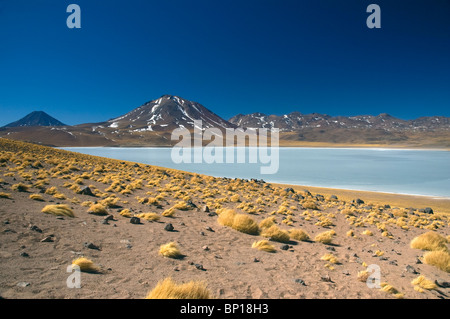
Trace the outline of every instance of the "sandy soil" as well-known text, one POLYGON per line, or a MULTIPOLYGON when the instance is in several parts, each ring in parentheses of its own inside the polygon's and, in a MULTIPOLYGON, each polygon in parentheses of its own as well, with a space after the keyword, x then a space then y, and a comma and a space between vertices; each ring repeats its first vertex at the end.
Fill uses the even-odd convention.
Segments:
POLYGON ((445 236, 450 235, 448 214, 448 201, 439 206, 422 198, 417 202, 395 201, 401 197, 358 192, 339 192, 332 190, 309 188, 311 195, 304 191, 305 187, 293 187, 295 192, 285 191, 285 185, 270 185, 248 181, 238 181, 209 178, 182 172, 180 178, 189 181, 180 187, 198 208, 182 211, 178 209, 173 217, 165 217, 161 214, 180 200, 169 188, 180 184, 174 170, 159 170, 147 166, 79 155, 73 153, 21 144, 2 143, 0 151, 10 157, 0 163, 1 192, 10 194, 10 198, 0 198, 0 296, 4 298, 143 298, 162 279, 170 277, 179 282, 203 279, 215 298, 245 298, 258 299, 341 298, 345 299, 396 298, 390 294, 375 288, 368 288, 365 282, 358 281, 357 274, 371 264, 379 265, 381 273, 381 281, 391 284, 407 298, 425 299, 448 298, 450 294, 448 287, 417 292, 410 282, 421 274, 432 280, 450 281, 450 274, 419 261, 425 251, 410 248, 409 244, 413 238, 430 230, 412 226, 406 230, 391 223, 386 224, 392 238, 382 236, 375 223, 369 224, 370 212, 380 221, 382 213, 391 214, 396 221, 401 216, 406 223, 420 217, 430 225, 439 221, 436 232, 445 236), (291 240, 286 250, 281 249, 284 243, 272 242, 276 249, 274 254, 253 249, 252 242, 265 238, 259 235, 249 235, 218 224, 213 205, 235 209, 238 213, 247 214, 257 222, 274 215, 280 229, 302 228, 313 238, 319 233, 333 229, 336 233, 332 244, 327 245, 313 240, 307 242, 291 240), (74 193, 65 183, 74 181, 86 172, 92 174, 79 185, 88 185, 102 194, 114 194, 120 199, 118 208, 107 208, 114 219, 105 224, 103 216, 90 215, 81 203, 88 201, 99 201, 107 195, 94 197, 74 193), (66 282, 71 273, 66 271, 72 260, 84 255, 101 268, 99 273, 81 273, 81 288, 68 288, 66 282), (100 179, 109 174, 123 177, 122 183, 129 184, 136 178, 144 181, 143 186, 124 193, 106 190, 113 182, 100 179), (124 207, 135 214, 154 212, 160 216, 160 221, 151 222, 141 219, 141 224, 130 224, 130 219, 119 214, 124 207), (60 217, 40 212, 45 205, 58 203, 70 206, 76 217, 60 217), (185 256, 181 260, 161 257, 158 253, 160 245, 175 241, 185 256), (393 206, 404 202, 417 209, 429 206, 434 208, 435 214, 426 216, 418 211, 397 209, 393 206), (356 226, 341 212, 345 207, 356 209, 358 218, 365 221, 364 225, 356 226), (165 193, 159 207, 139 202, 139 198, 148 197, 148 192, 154 196, 165 193), (256 213, 242 207, 241 203, 256 203, 256 197, 263 197, 265 203, 256 206, 262 209, 256 213), (37 173, 50 172, 45 187, 36 187, 37 173), (39 192, 53 186, 67 199, 57 199, 52 195, 39 192), (318 210, 304 209, 305 202, 293 195, 300 195, 317 204, 318 210), (329 265, 321 257, 329 252, 338 258, 340 263, 329 265), (26 192, 14 191, 11 186, 20 182, 31 186, 26 192), (80 169, 54 175, 54 171, 68 167, 72 162, 80 169), (328 217, 334 225, 326 227, 315 225, 321 217, 328 217), (288 213, 276 212, 284 201, 288 204, 288 213), (41 193, 44 201, 31 200, 29 195, 41 193), (28 166, 35 160, 39 160, 43 167, 39 169, 28 166), (105 172, 92 173, 94 168, 103 163, 105 172), (240 201, 234 202, 228 199, 234 194, 240 194, 240 201), (363 199, 365 204, 352 204, 350 199, 363 199), (166 223, 172 223, 174 231, 164 230, 166 223), (331 201, 327 192, 335 194, 340 199, 331 201), (84 243, 92 243, 100 249, 87 248, 84 243), (205 197, 206 191, 216 191, 213 197, 205 197), (391 205, 390 209, 379 207, 380 202, 391 205), (350 230, 354 230, 355 238, 345 235, 350 230), (366 230, 371 230, 374 236, 362 235, 366 230), (325 196, 323 200, 315 198, 317 192, 325 196), (149 185, 153 179, 159 179, 158 185, 149 185), (282 221, 289 217, 293 222, 289 225, 282 221), (374 254, 378 250, 384 253, 380 258, 374 254), (210 213, 204 211, 204 205, 209 205, 210 213), (231 185, 238 185, 235 190, 226 188, 231 185), (42 242, 49 235, 53 241, 42 242))

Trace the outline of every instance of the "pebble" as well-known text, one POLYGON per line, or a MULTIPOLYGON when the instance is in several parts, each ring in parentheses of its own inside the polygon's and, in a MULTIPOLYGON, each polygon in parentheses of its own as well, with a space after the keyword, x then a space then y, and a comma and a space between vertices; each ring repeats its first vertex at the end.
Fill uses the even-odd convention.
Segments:
POLYGON ((411 265, 407 265, 405 269, 405 271, 413 274, 418 274, 418 273, 411 265))
POLYGON ((170 223, 169 223, 165 225, 164 230, 169 231, 173 231, 174 229, 173 225, 170 223))
POLYGON ((28 282, 21 282, 17 283, 17 286, 20 287, 24 288, 30 286, 30 283, 28 282))
POLYGON ((296 280, 295 278, 295 283, 302 284, 300 285, 306 286, 306 285, 305 281, 299 278, 297 278, 296 280))
POLYGON ((34 225, 30 225, 29 228, 30 230, 35 231, 41 233, 42 233, 42 231, 38 226, 34 225))
POLYGON ((209 226, 205 228, 207 230, 211 232, 214 232, 214 230, 210 227, 209 226))
POLYGON ((100 248, 94 244, 90 242, 85 242, 84 245, 84 247, 91 249, 100 250, 100 248))
POLYGON ((202 230, 199 234, 203 236, 205 236, 205 234, 202 230))
POLYGON ((204 269, 203 265, 201 264, 195 264, 194 266, 199 270, 205 270, 207 269, 204 269))
POLYGON ((286 245, 283 245, 279 248, 282 250, 288 250, 289 249, 289 245, 285 244, 286 245))
POLYGON ((140 218, 133 216, 135 217, 131 217, 130 222, 132 224, 140 224, 140 218))
POLYGON ((208 246, 206 246, 206 245, 202 247, 203 250, 208 251, 210 250, 208 246))
POLYGON ((259 259, 255 257, 253 260, 253 262, 260 262, 260 260, 259 259))
POLYGON ((30 257, 28 253, 24 252, 21 252, 20 255, 22 257, 30 257))
POLYGON ((42 242, 52 242, 54 241, 52 237, 53 236, 47 236, 40 241, 42 242))

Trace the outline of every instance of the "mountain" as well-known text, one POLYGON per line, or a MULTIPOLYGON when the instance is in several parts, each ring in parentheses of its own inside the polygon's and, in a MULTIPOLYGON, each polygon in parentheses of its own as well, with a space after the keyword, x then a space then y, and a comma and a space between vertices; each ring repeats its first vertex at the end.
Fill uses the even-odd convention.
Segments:
POLYGON ((18 127, 22 127, 43 126, 66 126, 65 124, 52 117, 46 113, 42 111, 34 111, 17 121, 8 124, 4 126, 5 128, 18 127))
POLYGON ((294 112, 284 115, 268 115, 261 113, 255 113, 244 115, 239 113, 228 121, 240 127, 268 128, 269 129, 275 127, 280 129, 280 132, 291 132, 300 130, 320 128, 321 129, 353 129, 376 130, 382 130, 388 132, 404 132, 408 131, 413 132, 419 131, 450 130, 450 118, 444 117, 423 117, 413 120, 402 120, 385 113, 380 114, 376 116, 369 115, 349 116, 351 117, 339 116, 331 116, 324 114, 313 113, 311 114, 303 114, 299 112, 294 112))
POLYGON ((119 130, 131 132, 158 131, 171 131, 177 128, 193 128, 194 124, 193 120, 202 120, 202 128, 209 128, 216 127, 222 129, 235 126, 217 115, 197 102, 189 101, 177 96, 169 95, 164 95, 159 98, 148 102, 124 115, 118 117, 101 124, 107 127, 119 130))

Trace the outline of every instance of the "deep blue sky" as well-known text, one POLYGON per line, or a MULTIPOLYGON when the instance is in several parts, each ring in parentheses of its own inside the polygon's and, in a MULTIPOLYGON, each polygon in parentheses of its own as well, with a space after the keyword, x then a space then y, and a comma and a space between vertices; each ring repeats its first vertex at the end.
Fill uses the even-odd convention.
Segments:
POLYGON ((311 0, 307 1, 265 0, 157 0, 127 0, 115 1, 93 0, 0 0, 0 126, 14 121, 34 110, 42 110, 70 125, 102 121, 121 115, 164 94, 173 94, 198 102, 227 119, 238 113, 264 112, 270 114, 285 114, 293 111, 325 113, 332 115, 354 115, 387 113, 405 119, 437 115, 450 116, 450 0, 397 1, 393 0, 311 0), (366 8, 372 2, 381 6, 381 29, 369 29, 366 25, 366 8), (81 29, 68 29, 66 8, 71 2, 81 6, 81 29))

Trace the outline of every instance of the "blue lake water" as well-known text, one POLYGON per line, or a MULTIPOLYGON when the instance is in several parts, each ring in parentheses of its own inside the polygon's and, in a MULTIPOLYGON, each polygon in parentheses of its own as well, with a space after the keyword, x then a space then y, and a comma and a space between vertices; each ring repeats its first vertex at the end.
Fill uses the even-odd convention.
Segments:
POLYGON ((81 153, 177 169, 219 177, 263 179, 268 182, 324 187, 384 192, 445 197, 450 198, 450 151, 426 150, 370 149, 338 148, 279 148, 279 170, 274 174, 261 174, 260 168, 269 164, 255 163, 235 163, 182 163, 176 164, 171 157, 172 148, 123 148, 101 147, 69 147, 64 149, 81 153))

